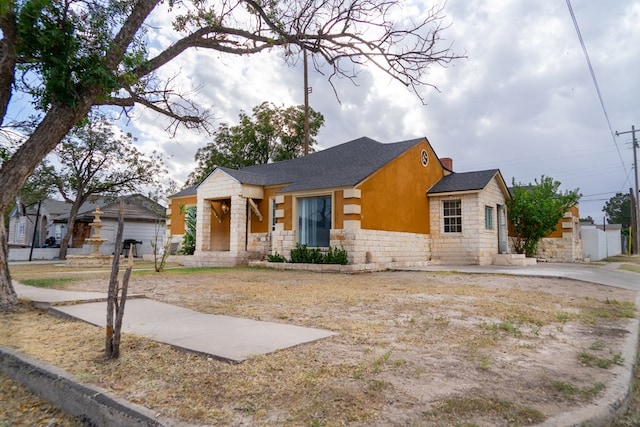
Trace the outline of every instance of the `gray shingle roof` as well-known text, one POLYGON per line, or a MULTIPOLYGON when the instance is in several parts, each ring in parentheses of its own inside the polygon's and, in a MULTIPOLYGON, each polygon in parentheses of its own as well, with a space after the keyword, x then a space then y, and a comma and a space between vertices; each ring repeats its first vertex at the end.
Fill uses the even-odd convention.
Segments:
POLYGON ((501 174, 498 168, 489 170, 460 173, 455 173, 455 172, 445 176, 432 187, 428 190, 428 194, 433 194, 455 192, 481 190, 493 179, 496 174, 501 174))
POLYGON ((199 184, 198 184, 183 189, 176 193, 170 196, 170 198, 183 197, 187 196, 196 195, 199 184))
POLYGON ((367 137, 364 137, 295 159, 273 163, 246 167, 239 170, 219 168, 243 184, 262 185, 277 185, 288 184, 280 192, 302 191, 306 190, 348 186, 354 186, 359 183, 389 162, 425 138, 421 138, 388 144, 384 144, 367 137))

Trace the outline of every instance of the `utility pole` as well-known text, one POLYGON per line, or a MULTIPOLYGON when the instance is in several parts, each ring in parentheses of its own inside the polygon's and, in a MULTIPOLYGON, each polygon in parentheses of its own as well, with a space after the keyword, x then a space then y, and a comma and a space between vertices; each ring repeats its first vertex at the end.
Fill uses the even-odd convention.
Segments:
POLYGON ((309 95, 313 89, 308 86, 308 69, 307 54, 307 50, 303 48, 304 58, 303 56, 304 72, 304 156, 308 155, 309 151, 310 136, 309 135, 310 131, 309 128, 309 95))
POLYGON ((632 141, 634 162, 635 182, 635 189, 634 196, 631 201, 632 210, 632 218, 636 218, 632 227, 633 249, 633 253, 638 255, 640 246, 640 237, 638 231, 638 223, 640 218, 639 201, 638 203, 640 193, 639 192, 638 166, 637 155, 638 142, 636 136, 635 126, 631 125, 631 131, 619 132, 616 131, 616 136, 631 133, 632 135, 632 141), (635 199, 635 205, 633 202, 635 199))

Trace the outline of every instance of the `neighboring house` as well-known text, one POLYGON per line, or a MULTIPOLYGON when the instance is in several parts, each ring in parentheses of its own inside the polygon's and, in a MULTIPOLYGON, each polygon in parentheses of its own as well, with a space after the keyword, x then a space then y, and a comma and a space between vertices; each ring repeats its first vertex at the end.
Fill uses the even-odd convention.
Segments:
MULTIPOLYGON (((8 235, 9 253, 9 260, 24 260, 29 258, 29 254, 35 259, 52 259, 58 257, 60 242, 65 235, 71 205, 62 201, 47 199, 40 204, 40 214, 38 218, 38 204, 27 206, 17 205, 10 214, 8 235), (37 217, 38 226, 35 235, 34 248, 39 248, 35 254, 25 247, 30 249, 37 217)), ((151 243, 156 240, 156 235, 160 246, 165 232, 164 224, 166 208, 144 196, 137 194, 122 197, 124 204, 124 222, 123 239, 141 242, 135 246, 138 256, 154 252, 151 243)), ((94 219, 93 211, 99 206, 102 211, 101 219, 102 223, 101 236, 108 240, 100 247, 102 254, 111 255, 114 250, 120 199, 107 199, 100 197, 94 197, 88 202, 82 205, 77 215, 69 246, 69 254, 74 255, 89 253, 92 248, 84 242, 91 234, 91 223, 94 219)))
POLYGON ((347 250, 350 264, 383 268, 406 265, 424 265, 430 263, 469 264, 491 264, 497 255, 508 252, 506 201, 510 195, 499 169, 464 173, 453 173, 452 159, 438 157, 425 137, 386 145, 364 137, 301 158, 239 169, 217 168, 199 185, 182 191, 170 198, 170 232, 175 243, 179 241, 185 229, 179 213, 181 206, 197 204, 196 253, 182 262, 194 265, 240 265, 252 260, 260 260, 277 253, 288 258, 296 243, 321 248, 342 247, 347 250))

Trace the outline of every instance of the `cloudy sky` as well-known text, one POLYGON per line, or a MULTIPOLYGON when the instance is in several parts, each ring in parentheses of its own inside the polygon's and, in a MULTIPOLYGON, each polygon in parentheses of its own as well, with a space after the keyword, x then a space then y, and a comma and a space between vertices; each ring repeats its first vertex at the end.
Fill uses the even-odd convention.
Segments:
MULTIPOLYGON (((609 121, 599 100, 566 0, 548 0, 532 2, 501 0, 448 0, 444 9, 446 23, 451 25, 443 34, 446 43, 452 43, 455 53, 468 56, 444 68, 436 66, 430 70, 429 81, 439 89, 425 91, 425 105, 402 85, 370 70, 361 71, 357 87, 346 81, 338 82, 339 104, 325 77, 317 73, 310 74, 311 106, 325 116, 326 123, 318 138, 319 148, 325 148, 364 136, 383 142, 394 142, 426 136, 440 157, 453 157, 455 172, 499 168, 508 184, 513 180, 527 184, 544 174, 560 181, 563 189, 579 188, 583 196, 580 206, 582 217, 591 216, 599 222, 603 219, 602 206, 617 192, 627 192, 634 184, 633 156, 630 133, 616 137, 611 132, 640 128, 640 0, 618 0, 607 2, 588 0, 572 0, 571 4, 592 63, 609 121)), ((287 106, 303 103, 303 67, 287 67, 277 51, 251 57, 235 58, 193 50, 181 57, 167 72, 178 73, 184 88, 199 87, 198 102, 209 107, 217 121, 234 124, 241 110, 248 111, 264 101, 287 106)), ((193 167, 195 150, 207 142, 206 136, 181 130, 173 138, 164 129, 162 119, 151 113, 137 111, 125 129, 135 134, 145 150, 158 149, 170 156, 170 173, 181 185, 193 167)), ((160 29, 167 24, 160 16, 155 24, 160 29)), ((400 2, 408 8, 412 1, 400 2)), ((166 44, 166 39, 153 41, 166 44)))

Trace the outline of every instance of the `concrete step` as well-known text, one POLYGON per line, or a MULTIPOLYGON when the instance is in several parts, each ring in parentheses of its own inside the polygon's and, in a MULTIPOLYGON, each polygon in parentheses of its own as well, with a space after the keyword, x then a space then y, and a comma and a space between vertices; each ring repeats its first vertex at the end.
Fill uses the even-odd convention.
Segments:
POLYGON ((494 256, 493 261, 493 265, 506 266, 526 266, 535 265, 537 262, 536 258, 528 258, 523 254, 498 254, 494 256))

